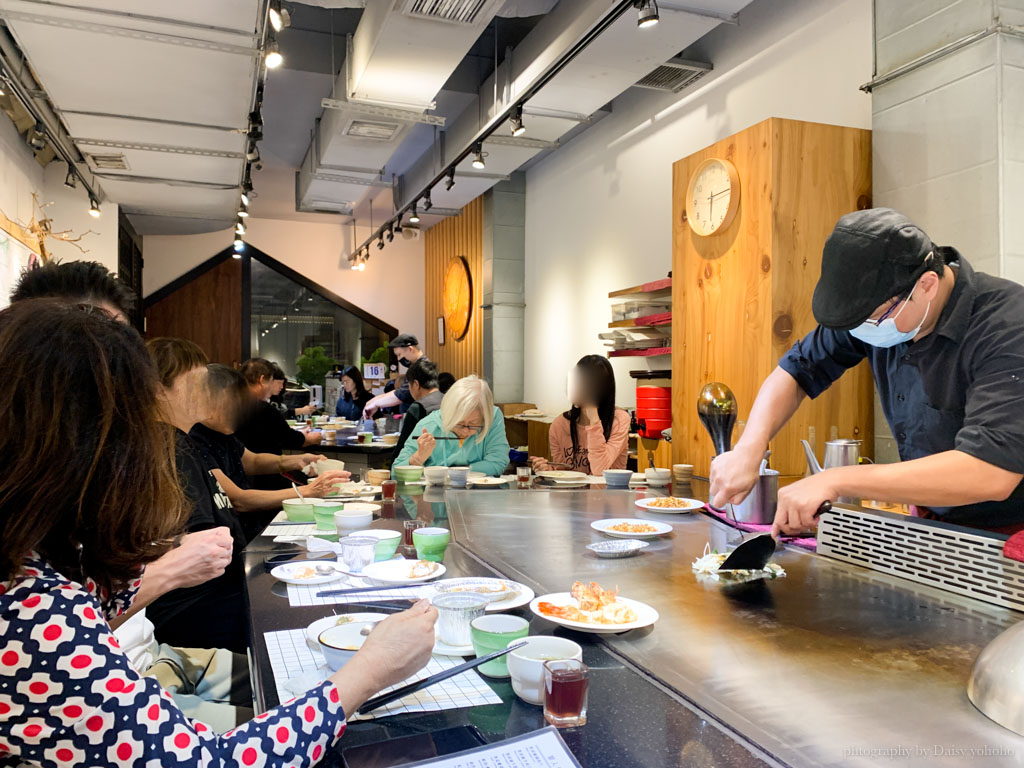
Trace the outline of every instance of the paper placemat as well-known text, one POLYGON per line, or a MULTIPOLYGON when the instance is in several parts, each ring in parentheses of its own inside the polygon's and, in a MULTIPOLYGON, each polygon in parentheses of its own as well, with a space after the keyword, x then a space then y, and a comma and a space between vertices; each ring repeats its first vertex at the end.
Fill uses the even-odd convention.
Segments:
POLYGON ((312 535, 316 529, 315 523, 299 523, 287 525, 275 525, 266 527, 261 535, 275 537, 275 542, 280 537, 287 537, 308 536, 312 535))
MULTIPOLYGON (((312 649, 306 641, 305 630, 296 629, 264 633, 279 702, 283 702, 308 690, 328 678, 332 674, 319 651, 312 649)), ((349 720, 367 720, 404 713, 437 711, 495 704, 501 704, 501 699, 481 678, 474 669, 421 690, 364 715, 353 715, 349 720)), ((407 684, 444 671, 464 662, 461 658, 433 656, 427 666, 406 681, 380 692, 385 693, 407 684)))
POLYGON ((377 592, 366 592, 349 595, 317 597, 317 592, 334 589, 358 588, 371 585, 352 577, 346 577, 345 579, 318 585, 303 585, 287 584, 287 591, 290 607, 358 603, 363 603, 375 601, 389 601, 401 599, 411 599, 416 600, 433 595, 435 591, 431 585, 415 585, 405 588, 384 590, 377 592))

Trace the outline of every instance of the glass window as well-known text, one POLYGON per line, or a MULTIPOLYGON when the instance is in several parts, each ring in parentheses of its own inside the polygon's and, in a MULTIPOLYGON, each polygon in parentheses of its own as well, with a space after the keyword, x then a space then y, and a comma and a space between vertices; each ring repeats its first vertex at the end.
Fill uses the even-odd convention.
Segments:
POLYGON ((386 331, 319 294, 292 280, 252 257, 250 285, 251 354, 277 362, 291 379, 295 377, 297 359, 305 349, 318 346, 323 348, 326 355, 342 366, 350 364, 361 366, 362 357, 368 357, 379 347, 387 345, 389 339, 386 331))

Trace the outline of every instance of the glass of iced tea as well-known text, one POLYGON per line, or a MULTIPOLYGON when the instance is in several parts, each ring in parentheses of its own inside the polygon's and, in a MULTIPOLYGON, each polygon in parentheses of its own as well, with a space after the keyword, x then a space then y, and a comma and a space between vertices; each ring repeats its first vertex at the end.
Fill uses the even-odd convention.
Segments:
POLYGON ((589 678, 589 668, 579 660, 573 659, 562 659, 544 661, 544 682, 545 686, 544 705, 544 715, 547 722, 557 727, 572 727, 586 725, 589 678))
POLYGON ((394 500, 396 495, 397 486, 397 482, 391 479, 387 479, 381 482, 382 494, 382 500, 394 500))
POLYGON ((418 519, 408 520, 403 522, 403 544, 407 546, 413 546, 413 531, 427 526, 426 522, 418 519))

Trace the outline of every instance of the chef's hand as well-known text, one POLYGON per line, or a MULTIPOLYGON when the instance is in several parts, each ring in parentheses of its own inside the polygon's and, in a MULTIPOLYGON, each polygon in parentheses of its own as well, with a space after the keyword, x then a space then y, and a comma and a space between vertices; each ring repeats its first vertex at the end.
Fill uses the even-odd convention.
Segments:
POLYGON ((543 457, 530 457, 529 459, 533 472, 536 473, 544 471, 550 471, 552 468, 551 464, 543 457))
POLYGON ((812 475, 779 490, 777 511, 771 533, 776 538, 781 534, 790 535, 813 529, 818 525, 815 514, 824 501, 834 502, 838 495, 828 470, 812 475))
POLYGON ((711 506, 720 509, 730 503, 737 504, 743 501, 757 482, 760 464, 764 457, 764 449, 739 445, 734 449, 715 457, 711 464, 710 477, 710 492, 711 506))
POLYGON ((370 418, 372 418, 379 408, 377 404, 378 396, 370 399, 364 408, 362 415, 363 420, 370 418))
POLYGON ((417 449, 410 459, 410 464, 421 466, 429 459, 435 449, 436 443, 435 437, 424 428, 417 441, 417 449))

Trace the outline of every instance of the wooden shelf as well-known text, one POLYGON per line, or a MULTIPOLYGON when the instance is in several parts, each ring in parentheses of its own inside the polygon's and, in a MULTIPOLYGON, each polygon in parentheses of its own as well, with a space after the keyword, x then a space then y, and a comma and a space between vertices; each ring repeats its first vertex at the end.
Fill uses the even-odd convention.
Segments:
POLYGON ((608 357, 646 357, 671 354, 671 347, 656 347, 645 349, 633 349, 611 350, 607 353, 608 357))
POLYGON ((672 315, 671 311, 662 313, 610 322, 608 328, 650 328, 671 325, 672 315))
POLYGON ((671 278, 666 278, 611 292, 608 295, 609 298, 615 298, 635 295, 640 294, 670 294, 672 282, 671 278))

